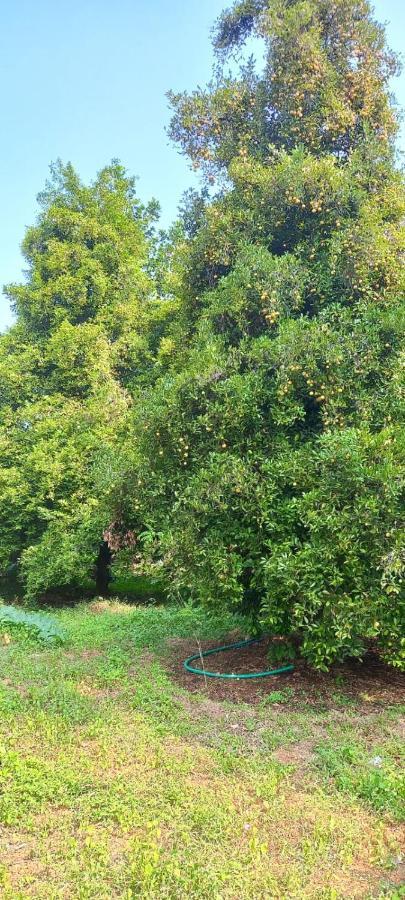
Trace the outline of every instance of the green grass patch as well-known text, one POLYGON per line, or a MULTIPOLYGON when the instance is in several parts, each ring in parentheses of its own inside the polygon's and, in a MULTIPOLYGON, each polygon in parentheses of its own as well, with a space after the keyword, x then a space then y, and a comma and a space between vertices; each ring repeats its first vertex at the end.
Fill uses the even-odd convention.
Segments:
POLYGON ((317 748, 318 767, 338 789, 365 802, 378 812, 389 812, 396 820, 402 820, 405 812, 405 787, 403 746, 400 742, 388 744, 377 743, 369 749, 354 739, 351 743, 327 744, 317 748))
POLYGON ((344 708, 339 713, 290 704, 290 688, 271 692, 262 705, 211 702, 204 693, 189 694, 172 679, 165 665, 180 638, 220 641, 242 623, 228 615, 210 617, 192 606, 131 606, 118 601, 96 602, 54 612, 55 623, 66 635, 65 646, 23 643, 17 634, 0 647, 0 895, 7 900, 82 898, 143 898, 253 900, 261 897, 324 900, 349 897, 395 897, 397 889, 399 796, 398 713, 395 707, 364 716, 344 708), (371 755, 382 755, 382 767, 370 767, 371 755))

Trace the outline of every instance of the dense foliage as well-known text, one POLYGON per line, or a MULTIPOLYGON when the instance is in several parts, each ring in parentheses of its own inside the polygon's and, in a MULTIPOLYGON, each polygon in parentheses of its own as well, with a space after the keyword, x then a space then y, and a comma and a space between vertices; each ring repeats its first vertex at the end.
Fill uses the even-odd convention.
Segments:
POLYGON ((129 402, 127 388, 141 364, 145 349, 142 335, 151 286, 145 267, 148 251, 147 231, 152 210, 143 210, 135 197, 133 184, 119 165, 114 163, 101 172, 92 186, 84 188, 70 166, 55 166, 50 184, 40 198, 42 207, 37 225, 28 230, 22 247, 29 267, 27 283, 6 288, 17 314, 17 324, 0 339, 1 398, 0 549, 3 572, 17 560, 23 574, 28 600, 54 588, 73 587, 91 574, 105 525, 105 513, 95 491, 94 468, 103 448, 116 445, 129 402))
POLYGON ((179 250, 182 302, 177 331, 172 329, 172 359, 150 393, 141 392, 133 412, 134 451, 130 482, 124 481, 124 508, 134 529, 144 528, 143 549, 150 566, 167 569, 173 590, 209 604, 240 607, 274 633, 300 636, 303 652, 319 667, 347 654, 361 654, 367 639, 377 638, 390 659, 400 665, 404 612, 401 584, 401 483, 404 443, 401 427, 401 336, 403 332, 402 220, 405 200, 394 160, 395 115, 387 91, 387 80, 397 64, 384 45, 383 33, 362 0, 267 2, 240 2, 221 18, 215 36, 219 65, 214 82, 204 91, 172 97, 175 110, 171 131, 192 161, 223 186, 211 203, 194 197, 185 220, 191 238, 179 250), (224 60, 254 34, 266 44, 263 72, 256 73, 251 62, 242 65, 239 75, 226 74, 224 60), (193 209, 197 225, 190 229, 193 209))
POLYGON ((174 111, 170 133, 208 180, 208 189, 187 195, 178 225, 158 243, 149 238, 151 212, 134 205, 132 185, 116 165, 104 171, 91 189, 83 189, 69 168, 45 195, 44 214, 24 242, 31 270, 27 286, 9 288, 19 316, 17 325, 1 342, 7 396, 2 406, 4 454, 1 537, 4 560, 20 556, 30 597, 59 582, 67 584, 88 568, 103 534, 119 566, 163 576, 175 595, 242 610, 255 626, 299 639, 305 656, 319 668, 347 655, 361 655, 367 641, 376 639, 388 659, 399 667, 404 661, 403 530, 401 523, 404 449, 403 414, 403 183, 395 162, 396 117, 387 82, 398 66, 364 0, 242 0, 220 18, 215 34, 217 61, 214 80, 205 91, 171 96, 174 111), (264 58, 261 72, 242 54, 246 40, 260 40, 264 58), (22 377, 24 398, 14 398, 22 377))
POLYGON ((10 632, 20 631, 27 633, 35 639, 44 644, 51 645, 63 643, 65 639, 65 635, 63 631, 53 619, 43 613, 29 612, 12 606, 2 605, 0 601, 0 633, 3 639, 3 643, 7 644, 10 639, 10 632))

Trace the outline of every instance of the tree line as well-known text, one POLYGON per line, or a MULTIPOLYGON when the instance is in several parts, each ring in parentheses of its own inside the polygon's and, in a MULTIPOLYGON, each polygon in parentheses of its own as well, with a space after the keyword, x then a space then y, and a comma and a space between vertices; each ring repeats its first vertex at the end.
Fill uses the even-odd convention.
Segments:
POLYGON ((190 94, 169 94, 173 112, 169 133, 202 176, 201 190, 186 192, 175 224, 166 232, 160 231, 158 204, 140 204, 133 180, 116 160, 104 168, 90 185, 84 185, 70 164, 57 163, 39 200, 40 214, 22 242, 27 268, 25 283, 6 287, 17 322, 0 339, 0 566, 3 575, 17 570, 28 604, 46 602, 53 591, 75 592, 91 575, 99 592, 107 591, 109 563, 116 572, 146 573, 163 581, 172 597, 192 599, 207 606, 226 605, 244 613, 252 627, 300 640, 301 651, 315 667, 326 668, 335 660, 362 654, 369 641, 377 642, 386 660, 404 666, 403 433, 404 286, 403 249, 404 189, 395 147, 399 119, 389 84, 399 65, 365 0, 242 0, 221 15, 213 34, 216 62, 211 84, 190 94))

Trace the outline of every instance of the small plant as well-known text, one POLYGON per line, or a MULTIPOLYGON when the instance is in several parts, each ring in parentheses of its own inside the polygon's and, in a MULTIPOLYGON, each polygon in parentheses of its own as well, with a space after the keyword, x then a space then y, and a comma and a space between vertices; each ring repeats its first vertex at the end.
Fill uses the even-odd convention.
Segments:
POLYGON ((275 667, 280 667, 293 661, 296 655, 294 645, 289 640, 274 640, 271 644, 267 655, 270 664, 275 667))
POLYGON ((338 691, 338 692, 332 694, 332 698, 335 703, 344 706, 353 706, 356 702, 355 698, 351 696, 338 691))
POLYGON ((294 690, 288 687, 281 690, 276 690, 269 693, 262 701, 262 705, 265 706, 271 704, 282 704, 287 703, 293 698, 294 694, 294 690))
POLYGON ((22 629, 30 633, 38 640, 45 644, 59 644, 64 642, 65 638, 64 633, 51 618, 41 613, 24 611, 12 606, 5 606, 0 606, 0 632, 4 632, 8 633, 9 630, 22 629))

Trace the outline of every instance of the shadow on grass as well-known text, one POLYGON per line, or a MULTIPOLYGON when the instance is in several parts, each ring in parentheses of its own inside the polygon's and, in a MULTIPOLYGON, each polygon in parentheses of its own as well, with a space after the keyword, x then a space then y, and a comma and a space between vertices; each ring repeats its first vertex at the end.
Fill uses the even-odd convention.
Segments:
MULTIPOLYGON (((167 602, 167 593, 162 582, 142 576, 112 577, 108 598, 118 599, 128 604, 148 604, 156 602, 162 605, 167 602)), ((37 600, 35 607, 40 609, 51 608, 73 607, 85 600, 91 601, 97 596, 95 582, 90 578, 83 582, 49 591, 37 600)), ((24 605, 24 587, 17 575, 13 573, 9 577, 0 578, 0 598, 5 602, 19 606, 24 605)))

